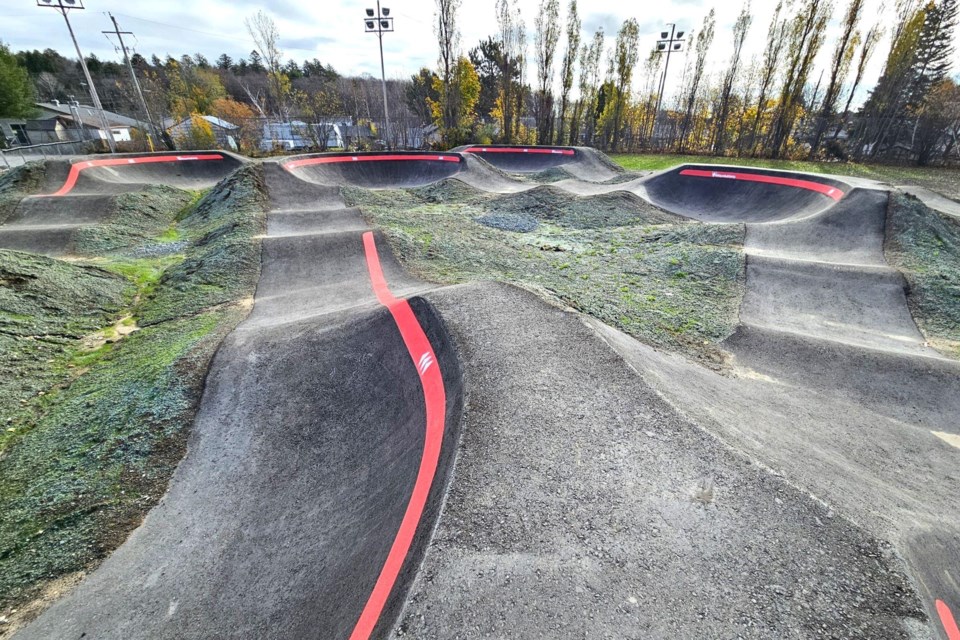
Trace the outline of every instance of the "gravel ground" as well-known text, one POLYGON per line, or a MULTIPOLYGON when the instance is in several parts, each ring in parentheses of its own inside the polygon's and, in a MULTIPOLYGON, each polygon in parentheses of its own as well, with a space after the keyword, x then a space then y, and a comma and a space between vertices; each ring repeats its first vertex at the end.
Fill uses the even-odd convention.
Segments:
POLYGON ((394 636, 419 638, 631 638, 648 640, 686 638, 871 638, 924 638, 926 618, 899 559, 890 547, 755 463, 734 454, 674 410, 575 315, 550 306, 530 294, 502 284, 487 283, 444 289, 427 295, 443 315, 461 350, 469 396, 461 446, 445 509, 394 636))

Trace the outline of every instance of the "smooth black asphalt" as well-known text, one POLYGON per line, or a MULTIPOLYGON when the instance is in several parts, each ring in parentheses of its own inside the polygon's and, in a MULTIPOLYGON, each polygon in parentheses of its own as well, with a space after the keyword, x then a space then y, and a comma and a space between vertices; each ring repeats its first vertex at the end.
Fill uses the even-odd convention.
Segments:
MULTIPOLYGON (((578 195, 627 190, 670 212, 705 222, 746 223, 746 289, 738 329, 723 345, 732 355, 732 373, 723 376, 649 348, 591 320, 592 333, 573 315, 550 308, 530 294, 499 285, 437 289, 406 276, 379 235, 376 243, 393 294, 408 298, 438 357, 448 398, 443 450, 423 520, 372 636, 453 637, 747 637, 916 638, 943 633, 933 602, 960 604, 955 568, 957 533, 955 451, 930 432, 957 433, 960 366, 926 347, 907 310, 903 279, 882 257, 887 192, 833 178, 735 168, 765 178, 817 183, 814 189, 746 179, 681 175, 682 168, 646 177, 626 177, 593 149, 573 148, 574 154, 492 152, 415 161, 350 154, 303 156, 262 164, 273 205, 262 247, 262 273, 251 315, 222 345, 212 366, 189 448, 163 500, 126 542, 77 588, 15 637, 22 638, 348 637, 369 596, 403 515, 423 449, 424 404, 416 368, 389 313, 373 295, 361 235, 369 229, 358 211, 345 207, 338 186, 414 186, 449 178, 505 194, 535 187, 506 173, 562 169, 572 177, 553 184, 578 195), (448 494, 463 408, 467 417, 461 464, 448 494), (912 588, 900 570, 909 566, 930 620, 923 620, 912 588), (870 534, 893 540, 907 564, 870 534), (907 466, 900 486, 893 478, 899 459, 907 466)), ((73 194, 41 216, 60 216, 83 200, 166 180, 160 167, 99 167, 80 174, 73 194)), ((178 185, 209 184, 217 175, 189 176, 190 163, 169 179, 178 185)))

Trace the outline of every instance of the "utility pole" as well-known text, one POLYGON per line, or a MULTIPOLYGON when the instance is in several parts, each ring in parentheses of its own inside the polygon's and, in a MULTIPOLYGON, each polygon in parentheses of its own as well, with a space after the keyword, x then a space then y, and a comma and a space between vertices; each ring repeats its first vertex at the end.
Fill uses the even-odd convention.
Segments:
POLYGON ((116 153, 116 146, 112 131, 106 118, 91 76, 69 20, 67 12, 71 9, 85 9, 81 0, 66 0, 67 6, 63 5, 65 0, 37 0, 37 6, 57 9, 63 15, 78 56, 83 72, 87 81, 93 106, 97 110, 111 153, 116 153))
MULTIPOLYGON (((122 53, 134 87, 138 95, 147 122, 153 131, 153 135, 157 136, 157 128, 152 119, 140 85, 129 57, 127 49, 122 39, 122 35, 133 35, 132 32, 121 31, 115 18, 110 12, 108 14, 114 26, 114 31, 103 31, 104 34, 112 34, 117 36, 122 53)), ((154 151, 154 144, 148 133, 147 139, 151 151, 154 151)))
POLYGON ((380 4, 380 0, 377 0, 376 14, 372 8, 366 8, 365 31, 368 33, 376 33, 378 36, 380 53, 383 97, 385 125, 385 140, 388 148, 390 148, 390 123, 388 110, 382 35, 386 32, 393 32, 393 18, 389 17, 390 9, 385 7, 381 8, 380 4))
POLYGON ((666 83, 667 75, 671 53, 675 51, 679 53, 682 49, 684 42, 684 31, 675 31, 676 25, 673 23, 667 23, 671 28, 669 33, 665 31, 661 32, 661 39, 658 40, 656 50, 658 54, 666 53, 666 58, 664 70, 661 79, 656 108, 654 113, 653 126, 651 132, 651 142, 656 129, 656 125, 659 115, 666 83))

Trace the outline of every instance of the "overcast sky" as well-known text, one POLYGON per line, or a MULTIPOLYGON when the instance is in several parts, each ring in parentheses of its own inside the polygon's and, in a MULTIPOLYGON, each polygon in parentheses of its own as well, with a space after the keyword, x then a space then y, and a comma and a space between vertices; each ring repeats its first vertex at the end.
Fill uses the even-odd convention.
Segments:
MULTIPOLYGON (((71 20, 85 56, 93 53, 106 60, 119 55, 102 31, 111 28, 107 12, 112 12, 124 30, 135 32, 128 45, 147 57, 202 53, 212 61, 225 51, 235 59, 248 56, 253 44, 244 27, 244 18, 263 8, 277 23, 286 56, 298 60, 317 58, 347 75, 368 73, 379 77, 379 57, 375 36, 363 32, 364 9, 371 4, 365 0, 189 0, 131 2, 127 0, 83 0, 87 10, 71 12, 71 20)), ((665 23, 674 22, 684 31, 697 30, 711 6, 717 11, 717 26, 708 72, 717 73, 724 67, 732 50, 732 27, 741 6, 739 2, 724 0, 673 0, 654 3, 618 0, 579 0, 584 39, 603 26, 609 48, 622 21, 633 16, 640 24, 642 52, 650 51, 665 23)), ((433 32, 434 0, 384 0, 396 20, 396 32, 383 37, 387 77, 409 76, 423 66, 434 67, 438 50, 433 32)), ((37 7, 35 0, 0 0, 0 38, 14 50, 53 48, 68 56, 75 57, 63 19, 56 11, 37 7)), ((495 0, 464 0, 459 15, 464 51, 496 32, 495 0)), ((753 0, 754 21, 744 51, 745 59, 761 55, 775 0, 753 0)), ((821 68, 826 67, 847 0, 834 0, 837 7, 827 33, 827 43, 818 60, 821 68)), ((892 25, 892 11, 882 9, 883 0, 867 0, 864 31, 876 20, 892 25)), ((879 75, 890 41, 886 36, 871 62, 864 87, 871 88, 879 75)), ((532 43, 532 33, 539 0, 519 0, 532 43)), ((671 58, 670 85, 676 87, 680 83, 684 59, 671 58)), ((960 50, 954 56, 954 74, 960 72, 960 50)), ((567 0, 560 0, 564 20, 567 0)), ((812 75, 811 82, 816 82, 819 70, 812 75)), ((562 57, 563 39, 557 57, 562 57)))

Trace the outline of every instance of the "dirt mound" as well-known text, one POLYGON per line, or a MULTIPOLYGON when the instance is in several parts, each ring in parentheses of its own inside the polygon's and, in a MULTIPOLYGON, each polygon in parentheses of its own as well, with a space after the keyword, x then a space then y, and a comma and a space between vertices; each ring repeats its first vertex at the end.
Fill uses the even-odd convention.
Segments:
POLYGON ((38 192, 42 188, 46 171, 45 163, 40 162, 31 162, 0 173, 0 224, 5 223, 13 214, 20 200, 26 195, 38 192))
MULTIPOLYGON (((169 219, 168 230, 121 253, 95 259, 100 269, 17 252, 0 252, 0 357, 6 370, 24 374, 2 378, 18 386, 18 396, 0 388, 2 398, 21 399, 19 414, 0 409, 15 437, 0 455, 0 614, 8 615, 14 627, 25 621, 9 615, 10 607, 31 612, 24 605, 51 579, 92 568, 127 537, 166 490, 167 483, 182 456, 209 363, 221 340, 250 310, 244 300, 252 296, 258 278, 265 203, 258 167, 245 166, 220 184, 179 222, 169 219), (162 239, 170 231, 184 243, 179 255, 141 258, 139 250, 162 239)), ((164 200, 171 193, 154 188, 133 196, 131 205, 147 210, 140 222, 160 228, 162 220, 149 217, 151 196, 164 200)), ((63 207, 73 199, 60 199, 63 207)))
POLYGON ((483 205, 490 213, 500 215, 509 214, 529 216, 539 220, 578 229, 613 227, 641 224, 664 224, 681 222, 682 218, 651 205, 632 193, 621 191, 586 197, 576 196, 555 187, 543 186, 523 192, 496 196, 483 205))
POLYGON ((884 252, 888 262, 903 273, 908 282, 907 299, 911 312, 919 327, 931 344, 943 353, 960 359, 960 221, 930 208, 913 196, 895 193, 890 196, 884 252))
POLYGON ((447 178, 428 185, 409 189, 411 193, 425 202, 433 204, 438 204, 450 202, 466 203, 479 201, 485 198, 486 194, 456 178, 447 178))

